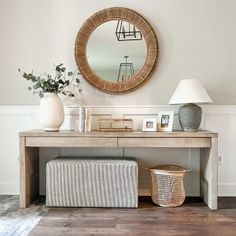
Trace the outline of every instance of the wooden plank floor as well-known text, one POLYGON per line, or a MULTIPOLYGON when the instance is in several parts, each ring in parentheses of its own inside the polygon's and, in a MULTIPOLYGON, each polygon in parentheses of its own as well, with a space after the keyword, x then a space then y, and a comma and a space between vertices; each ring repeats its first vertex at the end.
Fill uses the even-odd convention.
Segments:
POLYGON ((29 208, 23 209, 22 210, 19 206, 19 196, 5 196, 7 195, 1 196, 0 194, 0 236, 20 236, 29 235, 29 233, 32 229, 47 212, 48 210, 45 206, 44 199, 39 199, 32 204, 31 204, 29 208))
POLYGON ((92 208, 49 208, 45 207, 44 199, 31 204, 29 208, 25 209, 19 209, 19 196, 0 196, 0 236, 21 235, 34 235, 32 236, 42 235, 140 235, 144 236, 149 235, 167 236, 172 235, 192 235, 201 236, 236 235, 236 198, 220 198, 219 203, 219 210, 215 211, 209 210, 205 204, 198 198, 188 198, 182 207, 175 208, 165 208, 155 206, 149 198, 141 198, 138 209, 130 209, 92 208))

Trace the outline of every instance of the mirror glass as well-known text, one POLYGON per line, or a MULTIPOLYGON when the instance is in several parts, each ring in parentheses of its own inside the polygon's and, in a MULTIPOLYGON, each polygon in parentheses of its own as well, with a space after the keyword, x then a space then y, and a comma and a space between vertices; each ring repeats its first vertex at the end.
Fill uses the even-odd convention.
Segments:
POLYGON ((102 24, 95 29, 90 36, 87 45, 87 58, 89 65, 96 74, 102 79, 107 81, 116 82, 120 82, 125 81, 131 79, 141 70, 145 63, 147 55, 147 46, 144 38, 138 28, 131 24, 126 21, 116 20, 111 20, 113 21, 108 21, 102 24))

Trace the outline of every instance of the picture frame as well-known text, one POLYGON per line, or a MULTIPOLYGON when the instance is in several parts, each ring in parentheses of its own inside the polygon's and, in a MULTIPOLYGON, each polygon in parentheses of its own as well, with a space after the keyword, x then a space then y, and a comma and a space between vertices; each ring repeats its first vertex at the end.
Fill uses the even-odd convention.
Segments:
POLYGON ((158 111, 157 127, 157 131, 172 131, 173 127, 173 121, 174 115, 174 111, 160 111, 159 113, 158 111))
POLYGON ((146 118, 148 119, 143 119, 143 124, 142 131, 148 131, 153 132, 157 131, 157 119, 155 118, 146 118))

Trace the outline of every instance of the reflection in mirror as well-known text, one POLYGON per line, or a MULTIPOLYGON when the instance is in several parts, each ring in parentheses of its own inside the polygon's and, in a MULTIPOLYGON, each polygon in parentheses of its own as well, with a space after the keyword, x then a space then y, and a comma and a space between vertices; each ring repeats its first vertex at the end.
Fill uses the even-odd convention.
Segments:
POLYGON ((118 20, 118 22, 116 28, 116 36, 118 41, 123 41, 138 40, 142 40, 142 35, 140 31, 133 25, 129 22, 127 22, 123 20, 118 20))
POLYGON ((108 81, 116 82, 120 82, 131 79, 133 77, 140 71, 145 63, 147 54, 147 48, 146 43, 141 33, 138 28, 129 23, 124 21, 112 20, 102 24, 93 31, 88 41, 87 48, 87 58, 90 66, 95 73, 102 79, 108 81))

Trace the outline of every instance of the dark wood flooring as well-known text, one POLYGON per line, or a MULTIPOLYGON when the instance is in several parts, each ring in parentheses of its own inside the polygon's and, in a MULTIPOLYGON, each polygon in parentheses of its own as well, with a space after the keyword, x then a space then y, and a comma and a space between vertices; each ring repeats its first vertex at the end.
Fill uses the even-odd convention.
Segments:
POLYGON ((28 209, 19 209, 19 198, 16 196, 0 196, 0 236, 21 235, 31 235, 35 236, 40 235, 123 235, 140 235, 144 236, 148 235, 167 236, 173 235, 214 236, 236 236, 236 198, 219 198, 219 209, 215 211, 211 211, 202 201, 200 198, 187 198, 185 202, 181 207, 173 208, 167 208, 159 207, 153 204, 150 198, 140 198, 139 208, 135 209, 129 209, 125 208, 121 209, 101 208, 47 208, 44 204, 44 199, 40 199, 32 204, 28 209))

